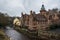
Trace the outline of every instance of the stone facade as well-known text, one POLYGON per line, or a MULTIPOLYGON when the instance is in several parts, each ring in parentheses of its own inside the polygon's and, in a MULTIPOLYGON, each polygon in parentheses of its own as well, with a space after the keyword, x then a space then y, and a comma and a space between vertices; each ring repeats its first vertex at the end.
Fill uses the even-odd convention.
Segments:
POLYGON ((31 15, 25 14, 22 13, 22 17, 21 15, 22 21, 22 25, 27 26, 29 28, 27 29, 34 30, 39 30, 37 29, 42 30, 46 30, 49 26, 50 24, 54 23, 58 23, 59 19, 60 21, 60 15, 59 17, 60 13, 59 11, 56 10, 58 9, 54 9, 46 11, 44 5, 42 5, 40 12, 37 14, 33 11, 31 9, 30 14, 31 15))

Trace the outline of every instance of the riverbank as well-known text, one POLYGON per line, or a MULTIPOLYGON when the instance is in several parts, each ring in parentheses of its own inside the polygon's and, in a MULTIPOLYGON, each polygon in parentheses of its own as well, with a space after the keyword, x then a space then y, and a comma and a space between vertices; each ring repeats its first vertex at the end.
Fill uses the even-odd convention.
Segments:
POLYGON ((16 27, 14 29, 28 37, 32 40, 37 40, 37 32, 35 31, 33 32, 28 30, 28 29, 16 27))
POLYGON ((0 29, 0 40, 10 40, 10 39, 4 32, 4 30, 0 29))
POLYGON ((39 35, 38 34, 39 40, 43 39, 41 40, 60 40, 60 34, 53 32, 48 31, 44 31, 40 30, 39 35))
POLYGON ((29 29, 19 28, 20 27, 14 29, 17 30, 17 31, 26 35, 30 38, 35 38, 35 40, 60 40, 60 34, 53 32, 40 30, 40 32, 36 33, 38 32, 32 32, 27 30, 29 29))

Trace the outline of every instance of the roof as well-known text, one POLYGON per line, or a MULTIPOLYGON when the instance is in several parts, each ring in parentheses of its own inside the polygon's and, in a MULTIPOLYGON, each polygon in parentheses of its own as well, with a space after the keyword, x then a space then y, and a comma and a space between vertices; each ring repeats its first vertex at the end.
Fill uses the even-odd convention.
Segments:
POLYGON ((40 21, 47 21, 47 19, 44 15, 38 14, 37 14, 34 16, 34 20, 42 22, 40 21))

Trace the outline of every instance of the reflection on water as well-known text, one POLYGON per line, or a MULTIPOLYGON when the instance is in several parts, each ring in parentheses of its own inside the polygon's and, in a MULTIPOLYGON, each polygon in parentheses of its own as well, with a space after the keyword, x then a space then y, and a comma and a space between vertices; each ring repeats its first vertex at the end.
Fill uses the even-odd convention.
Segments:
POLYGON ((10 40, 29 40, 29 38, 20 33, 15 30, 8 27, 9 28, 5 30, 5 32, 10 38, 10 40))

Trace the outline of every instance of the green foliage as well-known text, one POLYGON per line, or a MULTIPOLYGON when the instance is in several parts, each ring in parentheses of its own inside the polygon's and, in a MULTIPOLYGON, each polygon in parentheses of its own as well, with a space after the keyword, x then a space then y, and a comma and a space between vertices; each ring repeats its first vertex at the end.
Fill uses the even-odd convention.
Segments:
POLYGON ((8 25, 8 20, 9 22, 8 16, 7 16, 4 14, 0 12, 0 26, 4 26, 8 25))

